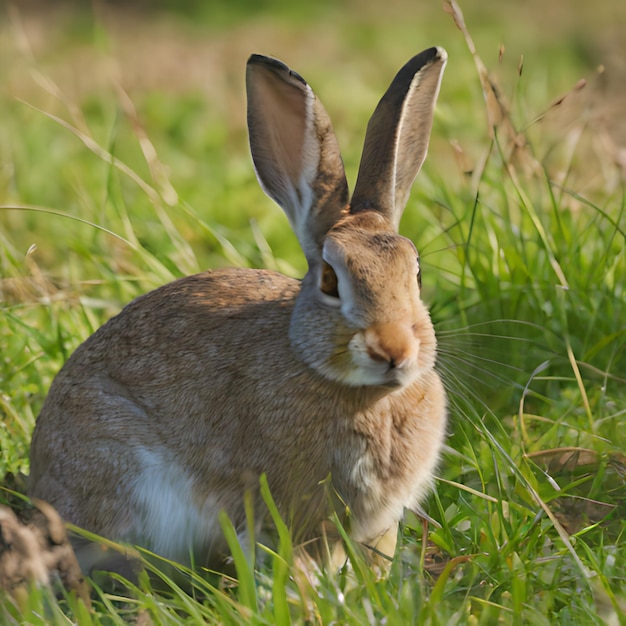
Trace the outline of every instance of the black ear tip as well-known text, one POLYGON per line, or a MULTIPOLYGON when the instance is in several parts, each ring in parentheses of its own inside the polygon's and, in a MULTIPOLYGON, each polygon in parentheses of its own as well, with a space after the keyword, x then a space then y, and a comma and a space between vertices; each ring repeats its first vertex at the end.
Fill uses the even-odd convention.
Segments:
POLYGON ((254 53, 252 53, 248 59, 247 64, 256 64, 263 63, 265 59, 269 58, 265 56, 260 54, 254 53))
POLYGON ((430 50, 434 50, 434 60, 440 60, 444 62, 446 62, 448 58, 448 56, 447 52, 443 47, 439 46, 436 46, 430 50))
POLYGON ((260 66, 264 67, 274 72, 283 74, 286 73, 301 82, 302 84, 307 85, 306 81, 296 72, 292 70, 285 64, 281 61, 273 57, 257 54, 251 54, 247 62, 247 67, 260 66))
POLYGON ((443 47, 439 46, 434 46, 424 51, 432 55, 434 59, 435 58, 447 59, 447 53, 446 51, 443 47))
POLYGON ((286 70, 290 69, 286 65, 279 60, 275 58, 268 56, 254 53, 250 55, 250 56, 247 62, 248 65, 262 65, 267 67, 271 67, 277 69, 286 70))
POLYGON ((442 47, 438 46, 434 46, 421 52, 415 56, 406 64, 415 67, 423 67, 436 62, 446 62, 448 57, 446 50, 442 47))

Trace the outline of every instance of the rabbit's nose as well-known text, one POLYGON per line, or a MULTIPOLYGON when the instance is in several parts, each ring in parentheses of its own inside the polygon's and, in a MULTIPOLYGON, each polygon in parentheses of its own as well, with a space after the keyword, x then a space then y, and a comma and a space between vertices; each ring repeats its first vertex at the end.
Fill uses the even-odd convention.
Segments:
POLYGON ((374 361, 386 363, 389 369, 400 369, 408 367, 416 361, 419 347, 419 343, 410 325, 390 322, 392 323, 381 323, 370 326, 364 333, 365 343, 369 357, 374 361))

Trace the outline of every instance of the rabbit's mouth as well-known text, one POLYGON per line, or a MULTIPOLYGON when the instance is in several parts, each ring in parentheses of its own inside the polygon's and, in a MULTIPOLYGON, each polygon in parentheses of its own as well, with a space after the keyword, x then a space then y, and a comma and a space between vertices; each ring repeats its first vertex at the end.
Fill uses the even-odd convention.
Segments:
POLYGON ((414 382, 418 374, 417 366, 411 366, 413 367, 400 369, 398 368, 391 368, 386 372, 385 377, 386 380, 380 386, 390 390, 396 390, 407 386, 414 382))
POLYGON ((382 366, 379 363, 354 365, 344 376, 342 381, 350 386, 369 387, 378 387, 386 390, 393 391, 407 387, 417 379, 419 375, 419 368, 414 366, 410 368, 394 368, 382 366))
POLYGON ((410 350, 400 351, 393 351, 384 348, 378 338, 369 329, 357 333, 353 336, 348 345, 348 352, 350 356, 350 367, 343 380, 353 386, 377 386, 390 389, 396 389, 404 387, 415 381, 419 374, 420 369, 418 364, 419 340, 413 343, 410 350))
POLYGON ((416 375, 406 371, 395 369, 390 369, 387 373, 386 378, 388 379, 380 386, 391 389, 398 389, 406 386, 415 380, 416 375))

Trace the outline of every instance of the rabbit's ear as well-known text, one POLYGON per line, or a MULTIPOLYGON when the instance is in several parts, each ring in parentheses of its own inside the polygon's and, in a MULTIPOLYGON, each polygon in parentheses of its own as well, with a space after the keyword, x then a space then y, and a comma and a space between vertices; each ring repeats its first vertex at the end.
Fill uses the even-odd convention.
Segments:
POLYGON ((325 235, 347 210, 348 190, 343 164, 334 132, 326 111, 304 79, 278 60, 260 55, 252 55, 248 61, 246 79, 248 106, 248 125, 251 150, 258 178, 265 192, 283 208, 310 265, 320 260, 322 243, 325 235))
POLYGON ((351 204, 350 212, 355 213, 365 210, 376 210, 383 214, 396 230, 407 201, 411 186, 425 159, 433 120, 433 112, 448 54, 443 48, 433 47, 418 54, 403 66, 380 101, 369 122, 356 185, 351 204))

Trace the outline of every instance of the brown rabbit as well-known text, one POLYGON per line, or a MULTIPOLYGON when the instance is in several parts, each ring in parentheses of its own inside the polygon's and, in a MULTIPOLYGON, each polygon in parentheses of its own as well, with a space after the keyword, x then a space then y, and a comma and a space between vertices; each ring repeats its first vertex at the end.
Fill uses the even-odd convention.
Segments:
MULTIPOLYGON (((396 232, 411 185, 425 158, 446 52, 433 47, 412 58, 397 74, 369 122, 356 188, 350 201, 340 152, 327 113, 305 80, 276 59, 253 54, 247 64, 248 124, 252 154, 261 186, 285 211, 309 263, 302 282, 267 270, 224 269, 182 278, 136 299, 80 346, 57 375, 37 421, 31 448, 31 495, 49 501, 71 522, 107 537, 142 545, 171 559, 219 567, 227 551, 217 516, 225 510, 246 542, 245 491, 255 494, 257 523, 263 520, 264 504, 258 495, 259 477, 266 473, 271 493, 298 540, 312 544, 327 528, 333 500, 353 539, 393 556, 398 524, 405 507, 416 507, 430 485, 445 434, 446 404, 443 386, 435 370, 436 339, 428 311, 420 299, 420 263, 413 243, 396 232)), ((77 550, 84 571, 92 568, 91 550, 77 550)))

